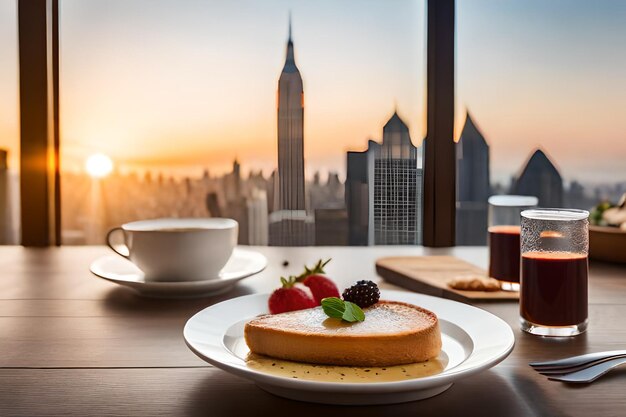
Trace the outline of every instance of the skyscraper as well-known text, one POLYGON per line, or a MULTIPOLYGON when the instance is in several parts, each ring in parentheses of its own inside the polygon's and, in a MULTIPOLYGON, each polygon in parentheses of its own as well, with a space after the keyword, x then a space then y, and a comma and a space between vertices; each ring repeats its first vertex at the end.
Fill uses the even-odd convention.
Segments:
POLYGON ((305 210, 304 154, 303 149, 303 126, 304 104, 303 81, 295 62, 294 49, 291 32, 291 18, 289 24, 289 35, 285 63, 279 79, 278 92, 278 160, 279 190, 279 210, 305 210))
POLYGON ((351 151, 347 151, 347 176, 345 186, 345 202, 348 218, 348 243, 352 246, 364 246, 370 244, 369 237, 369 182, 370 161, 373 161, 373 154, 381 145, 373 140, 368 140, 368 148, 365 152, 351 151))
POLYGON ((374 199, 373 203, 374 221, 374 244, 392 245, 421 243, 422 221, 422 169, 418 168, 418 149, 412 144, 408 128, 395 111, 391 118, 383 128, 383 141, 379 151, 375 153, 374 172, 374 199))
POLYGON ((464 126, 459 141, 456 145, 457 171, 456 245, 485 245, 487 232, 487 211, 488 205, 487 200, 490 194, 490 173, 489 146, 468 112, 464 126))
POLYGON ((315 246, 344 246, 348 245, 348 223, 346 208, 321 208, 314 210, 315 222, 315 246))
POLYGON ((314 242, 313 216, 306 213, 303 140, 304 96, 302 79, 295 62, 290 19, 286 58, 279 80, 278 91, 278 110, 277 114, 278 130, 278 190, 274 191, 277 198, 277 206, 270 216, 269 244, 276 246, 300 246, 309 245, 314 242))
POLYGON ((222 180, 222 185, 224 200, 223 210, 227 216, 235 220, 239 223, 238 234, 238 242, 241 244, 249 244, 248 238, 249 234, 248 228, 249 226, 249 220, 247 208, 247 199, 242 190, 241 168, 237 159, 234 159, 232 167, 232 172, 225 175, 222 180))
POLYGON ((536 196, 539 200, 538 205, 541 207, 563 207, 563 181, 560 174, 554 165, 547 156, 541 149, 537 149, 529 159, 521 172, 514 181, 512 188, 512 194, 536 196))
POLYGON ((382 145, 369 140, 368 150, 361 152, 348 152, 348 171, 346 183, 346 203, 349 219, 349 241, 351 245, 377 244, 388 245, 416 244, 421 243, 422 223, 422 169, 418 167, 418 148, 412 144, 407 126, 395 112, 384 127, 382 145), (367 214, 363 210, 367 206, 367 214))

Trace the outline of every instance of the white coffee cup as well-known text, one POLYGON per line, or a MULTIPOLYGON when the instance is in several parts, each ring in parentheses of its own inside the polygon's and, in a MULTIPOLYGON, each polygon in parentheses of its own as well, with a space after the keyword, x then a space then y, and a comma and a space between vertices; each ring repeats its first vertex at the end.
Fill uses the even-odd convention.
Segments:
POLYGON ((238 224, 234 219, 220 218, 164 218, 160 219, 136 221, 124 224, 109 231, 106 237, 106 241, 109 247, 118 254, 128 259, 144 272, 146 280, 157 281, 184 281, 218 279, 220 271, 228 261, 237 243, 238 224), (114 246, 111 242, 111 238, 118 230, 124 234, 125 249, 114 246))

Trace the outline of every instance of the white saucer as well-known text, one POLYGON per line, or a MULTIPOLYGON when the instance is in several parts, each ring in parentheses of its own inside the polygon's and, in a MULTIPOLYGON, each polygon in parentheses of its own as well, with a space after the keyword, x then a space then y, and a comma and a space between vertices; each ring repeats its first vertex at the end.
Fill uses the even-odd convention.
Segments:
POLYGON ((329 404, 362 405, 398 403, 424 399, 440 394, 450 387, 453 382, 480 372, 492 367, 507 357, 514 347, 514 335, 509 325, 489 312, 458 302, 414 293, 395 291, 383 291, 381 298, 415 304, 435 312, 439 318, 443 344, 442 351, 450 360, 441 373, 417 379, 389 382, 365 383, 323 382, 277 376, 247 367, 244 359, 249 351, 243 337, 244 324, 257 315, 267 313, 268 294, 257 294, 235 298, 216 304, 201 311, 188 320, 184 329, 184 337, 188 347, 202 359, 226 371, 253 381, 261 388, 276 395, 297 400, 329 404))
POLYGON ((98 258, 90 265, 90 271, 97 276, 104 279, 133 289, 143 296, 162 298, 191 298, 215 295, 226 292, 234 287, 238 281, 258 273, 265 269, 268 260, 262 254, 245 249, 235 248, 231 257, 216 279, 207 280, 162 282, 158 281, 146 281, 143 272, 137 268, 134 264, 118 255, 109 255, 98 258))

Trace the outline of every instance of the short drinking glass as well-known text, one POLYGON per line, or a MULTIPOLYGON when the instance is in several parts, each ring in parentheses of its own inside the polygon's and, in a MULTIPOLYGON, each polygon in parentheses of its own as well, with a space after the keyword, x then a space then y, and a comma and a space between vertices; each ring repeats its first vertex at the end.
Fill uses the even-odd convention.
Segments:
POLYGON ((488 238, 490 253, 489 276, 500 281, 502 290, 519 291, 520 269, 520 213, 524 210, 536 207, 538 201, 536 197, 532 196, 504 195, 496 195, 489 198, 489 216, 488 238))
POLYGON ((547 336, 573 336, 586 331, 588 320, 588 220, 589 212, 582 210, 556 209, 533 209, 521 212, 521 267, 520 318, 522 330, 532 334, 547 336))

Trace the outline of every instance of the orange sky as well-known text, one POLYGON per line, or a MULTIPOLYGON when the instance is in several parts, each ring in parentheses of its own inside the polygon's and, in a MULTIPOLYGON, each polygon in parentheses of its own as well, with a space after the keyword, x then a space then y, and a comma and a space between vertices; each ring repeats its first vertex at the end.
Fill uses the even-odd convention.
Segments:
MULTIPOLYGON (((213 2, 133 1, 94 2, 67 0, 62 1, 61 66, 62 161, 64 169, 81 169, 86 156, 97 151, 109 154, 121 168, 156 168, 183 173, 199 173, 207 166, 214 174, 226 171, 236 156, 245 169, 264 169, 267 174, 276 166, 276 87, 284 56, 287 10, 292 9, 297 63, 303 74, 305 93, 305 153, 308 176, 316 170, 345 172, 345 150, 363 150, 369 137, 380 139, 383 125, 396 106, 410 128, 415 145, 424 134, 425 66, 423 0, 396 1, 392 8, 385 2, 331 1, 213 2)), ((609 182, 626 180, 626 105, 626 54, 619 40, 626 31, 621 23, 626 8, 604 0, 594 7, 580 1, 510 1, 458 0, 457 16, 457 128, 462 123, 466 106, 491 145, 493 178, 502 181, 518 170, 534 147, 541 146, 552 156, 566 178, 609 182)), ((0 146, 9 146, 14 168, 17 161, 17 60, 14 3, 0 2, 0 128, 0 146)))
MULTIPOLYGON (((205 167, 216 173, 229 169, 232 159, 238 157, 245 169, 262 168, 268 174, 276 165, 276 87, 284 59, 287 30, 287 8, 279 4, 273 9, 255 10, 255 3, 249 3, 248 13, 226 7, 220 11, 225 17, 213 31, 221 30, 219 37, 200 43, 197 38, 207 37, 206 21, 184 10, 172 18, 158 9, 142 17, 140 27, 129 24, 138 10, 126 10, 126 15, 101 13, 88 34, 83 34, 81 21, 98 12, 76 3, 64 9, 62 96, 64 157, 66 167, 79 164, 85 154, 96 151, 107 153, 119 163, 129 166, 201 169, 205 167), (267 17, 255 27, 249 25, 257 13, 264 13, 267 17)), ((419 121, 423 114, 423 28, 421 3, 406 3, 389 15, 394 19, 380 26, 375 12, 381 5, 361 12, 348 8, 332 22, 311 19, 307 3, 298 3, 293 7, 296 60, 304 78, 305 98, 305 151, 308 175, 319 169, 345 171, 345 150, 365 148, 368 137, 381 138, 383 124, 393 111, 395 102, 411 126, 416 142, 420 141, 424 127, 419 121), (341 27, 338 23, 349 16, 351 24, 341 27)), ((196 10, 208 18, 211 8, 196 10)))

